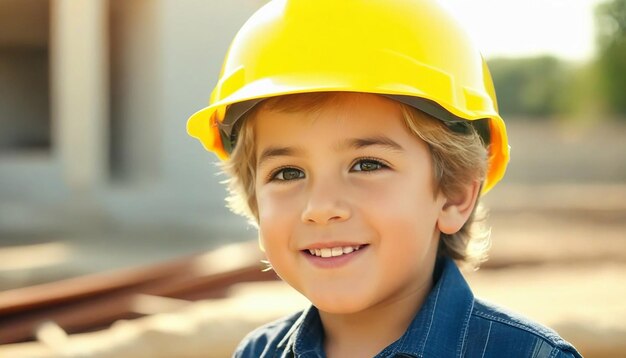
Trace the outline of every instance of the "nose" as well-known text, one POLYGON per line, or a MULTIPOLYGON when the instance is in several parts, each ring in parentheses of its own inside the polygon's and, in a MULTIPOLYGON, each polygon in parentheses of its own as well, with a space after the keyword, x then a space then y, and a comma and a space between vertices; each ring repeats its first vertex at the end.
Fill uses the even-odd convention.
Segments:
POLYGON ((335 180, 319 180, 316 182, 310 181, 306 205, 302 213, 301 218, 304 223, 312 223, 325 225, 334 222, 339 222, 347 220, 351 216, 351 211, 346 198, 346 188, 343 188, 342 185, 335 180))

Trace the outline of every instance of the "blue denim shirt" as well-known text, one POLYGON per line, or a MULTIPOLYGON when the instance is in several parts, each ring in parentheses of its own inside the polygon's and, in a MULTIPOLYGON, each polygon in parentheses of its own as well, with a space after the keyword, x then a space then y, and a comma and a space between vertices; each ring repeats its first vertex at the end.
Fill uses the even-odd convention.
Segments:
MULTIPOLYGON (((403 335, 374 357, 504 357, 561 358, 581 357, 574 347, 552 330, 518 315, 474 297, 472 292, 453 260, 446 258, 439 258, 434 271, 434 285, 423 305, 403 335)), ((318 310, 312 306, 304 311, 268 324, 253 331, 242 341, 233 356, 238 357, 296 357, 301 358, 325 357, 323 346, 324 335, 318 310)))

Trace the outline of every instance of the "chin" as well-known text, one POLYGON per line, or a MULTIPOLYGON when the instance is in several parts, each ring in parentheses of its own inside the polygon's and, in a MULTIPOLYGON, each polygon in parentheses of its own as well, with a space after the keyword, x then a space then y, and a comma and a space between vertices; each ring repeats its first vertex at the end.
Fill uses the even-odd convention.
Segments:
POLYGON ((309 299, 314 306, 319 310, 327 313, 336 314, 351 314, 359 312, 365 309, 368 306, 363 302, 354 300, 349 297, 327 297, 323 298, 315 297, 309 297, 309 299))

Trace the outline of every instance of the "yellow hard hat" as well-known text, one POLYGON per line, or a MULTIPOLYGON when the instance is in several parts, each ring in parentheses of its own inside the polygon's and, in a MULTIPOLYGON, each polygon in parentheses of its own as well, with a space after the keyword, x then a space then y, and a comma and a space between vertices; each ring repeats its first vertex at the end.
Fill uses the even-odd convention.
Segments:
POLYGON ((466 123, 482 124, 482 133, 489 145, 489 168, 483 188, 484 194, 503 177, 509 158, 509 149, 505 125, 498 112, 493 83, 485 61, 478 50, 452 17, 433 0, 272 0, 262 7, 245 23, 235 37, 227 53, 218 82, 211 95, 209 106, 193 114, 187 122, 188 133, 201 141, 205 148, 216 153, 221 160, 228 157, 234 139, 232 131, 238 118, 260 101, 272 96, 309 92, 344 91, 382 94, 411 105, 453 126, 466 123))

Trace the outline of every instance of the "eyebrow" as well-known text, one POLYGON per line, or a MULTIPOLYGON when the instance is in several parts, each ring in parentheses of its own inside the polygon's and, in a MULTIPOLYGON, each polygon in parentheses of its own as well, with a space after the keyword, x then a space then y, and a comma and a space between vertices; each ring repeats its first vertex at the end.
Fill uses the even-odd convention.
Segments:
POLYGON ((385 136, 380 135, 376 136, 361 138, 351 138, 346 140, 340 144, 339 149, 347 148, 356 149, 360 149, 371 146, 380 146, 385 147, 391 150, 396 151, 403 152, 404 148, 399 144, 391 139, 385 136))
POLYGON ((296 156, 304 151, 299 147, 283 147, 271 146, 265 149, 264 149, 259 158, 257 166, 261 166, 263 162, 267 160, 275 157, 286 156, 296 156))
MULTIPOLYGON (((340 142, 337 148, 338 150, 353 149, 360 149, 372 146, 379 146, 384 147, 393 151, 403 152, 404 148, 401 145, 389 138, 384 136, 371 136, 373 137, 357 138, 350 138, 340 142)), ((263 151, 259 157, 257 165, 260 167, 263 162, 272 158, 284 156, 295 156, 300 155, 305 151, 300 147, 285 147, 271 146, 263 150, 263 151)))

